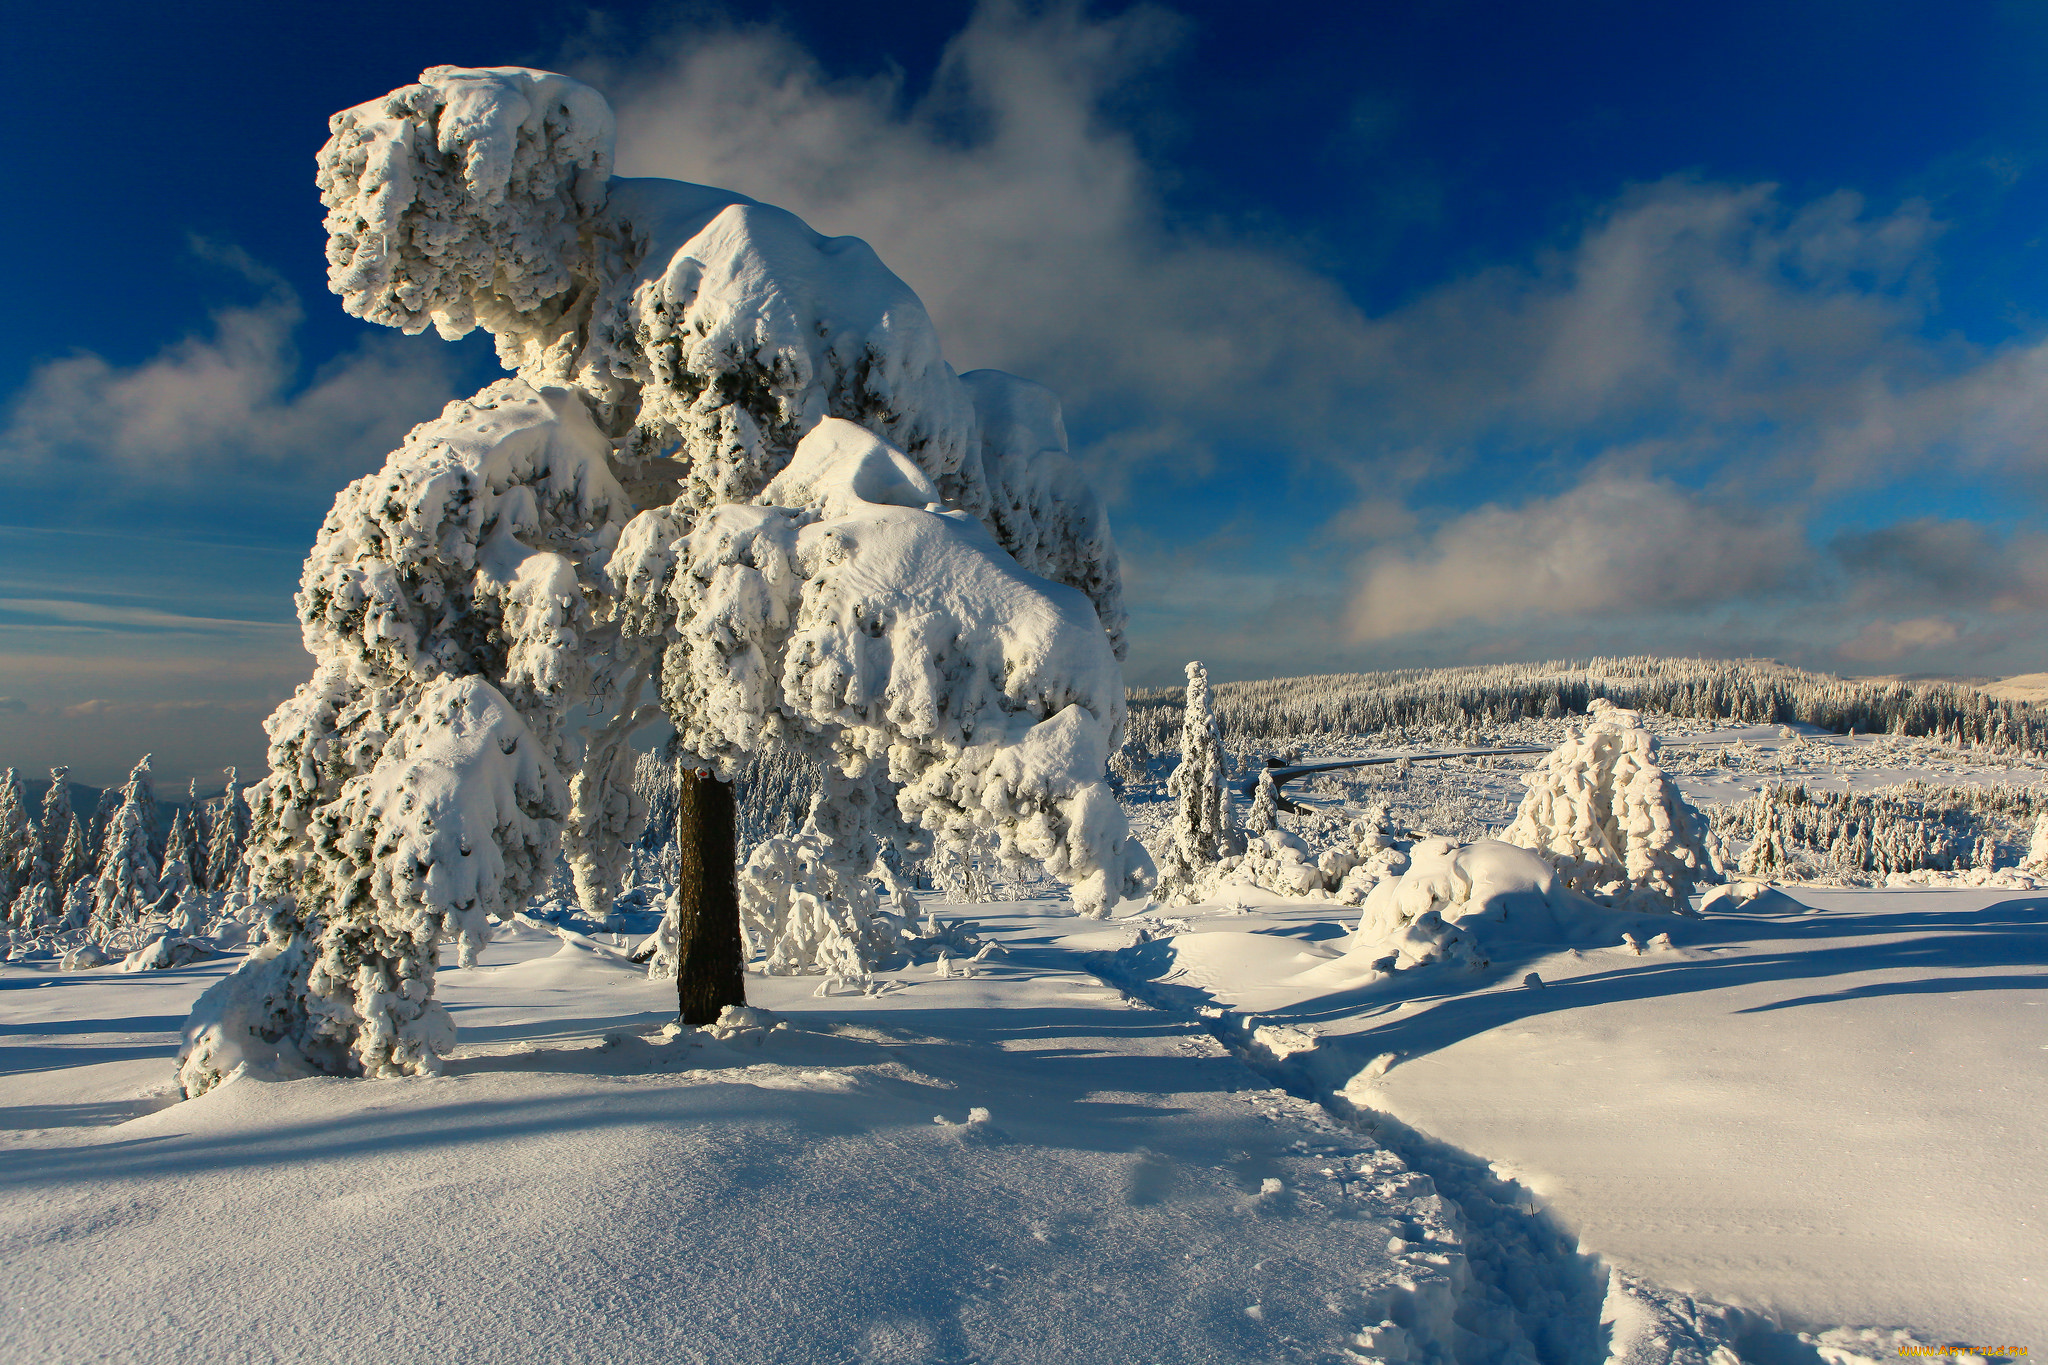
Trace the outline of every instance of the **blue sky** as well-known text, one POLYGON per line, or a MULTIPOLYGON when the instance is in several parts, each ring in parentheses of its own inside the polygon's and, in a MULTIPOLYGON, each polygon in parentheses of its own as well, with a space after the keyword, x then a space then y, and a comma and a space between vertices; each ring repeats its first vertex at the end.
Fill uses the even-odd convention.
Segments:
POLYGON ((308 671, 290 616, 298 563, 336 489, 377 464, 408 427, 495 373, 485 344, 401 337, 347 318, 327 290, 312 162, 330 112, 406 83, 432 63, 551 66, 598 83, 619 109, 621 170, 714 182, 790 207, 824 232, 862 235, 928 301, 957 369, 997 365, 1062 391, 1077 448, 1112 494, 1134 611, 1132 681, 1167 682, 1194 656, 1223 678, 1622 651, 1760 655, 1850 673, 2006 674, 2047 668, 2048 544, 2039 527, 2048 428, 2048 8, 2027 4, 1786 3, 1680 6, 1595 2, 1229 6, 372 4, 46 7, 11 26, 6 88, 35 117, 7 148, 9 317, 0 346, 0 762, 108 781, 147 747, 167 777, 262 766, 261 717, 308 671))

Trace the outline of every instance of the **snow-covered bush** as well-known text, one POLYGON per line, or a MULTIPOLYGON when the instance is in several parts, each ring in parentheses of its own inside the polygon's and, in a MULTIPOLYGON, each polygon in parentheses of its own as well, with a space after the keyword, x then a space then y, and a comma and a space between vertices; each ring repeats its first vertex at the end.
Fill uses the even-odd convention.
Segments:
POLYGON ((1636 713, 1595 698, 1589 723, 1581 734, 1556 748, 1537 770, 1522 779, 1529 790, 1503 841, 1536 851, 1554 864, 1567 887, 1608 903, 1639 909, 1683 910, 1696 882, 1715 877, 1713 859, 1701 841, 1702 822, 1655 761, 1655 740, 1636 713))
POLYGON ((1615 913, 1570 889, 1552 863, 1527 849, 1491 839, 1461 845, 1440 837, 1415 841, 1406 871, 1378 883, 1366 899, 1348 954, 1389 972, 1441 961, 1459 963, 1477 969, 1491 964, 1494 940, 1558 944, 1612 935, 1615 913))
POLYGON ((297 604, 316 675, 269 720, 271 775, 252 789, 249 869, 272 908, 267 944, 195 1010, 181 1073, 188 1094, 203 1091, 259 1039, 268 1062, 383 1075, 435 1069, 453 1031, 433 997, 434 946, 450 935, 471 951, 565 851, 587 911, 611 891, 646 811, 623 743, 658 698, 690 760, 731 781, 768 749, 796 748, 948 843, 992 832, 1006 857, 1035 859, 1068 883, 1087 914, 1149 885, 1151 870, 1102 778, 1124 724, 1116 556, 1101 505, 1068 458, 1056 400, 1032 384, 987 371, 963 380, 945 363, 923 305, 860 241, 822 238, 793 216, 728 192, 661 181, 610 181, 612 114, 597 92, 551 72, 436 67, 411 86, 337 115, 319 164, 333 286, 356 316, 453 337, 483 325, 517 374, 416 429, 383 470, 342 493, 308 562, 297 604), (588 704, 617 718, 586 743, 567 717, 588 704))

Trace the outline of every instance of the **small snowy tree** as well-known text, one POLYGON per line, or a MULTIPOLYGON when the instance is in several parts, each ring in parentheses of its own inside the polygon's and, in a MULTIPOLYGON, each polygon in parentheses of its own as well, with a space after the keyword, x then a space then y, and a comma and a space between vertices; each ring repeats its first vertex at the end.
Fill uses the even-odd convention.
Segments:
POLYGON ((40 861, 40 840, 28 814, 26 795, 16 770, 10 767, 0 777, 0 906, 9 906, 24 887, 37 880, 36 869, 40 861))
POLYGON ((1160 900, 1172 903, 1199 899, 1203 882, 1221 859, 1241 851, 1242 840, 1232 821, 1232 799, 1226 782, 1221 727, 1214 711, 1205 668, 1198 660, 1186 665, 1187 685, 1181 733, 1181 760, 1168 781, 1168 792, 1175 805, 1171 823, 1163 832, 1158 853, 1160 900))
POLYGON ((250 874, 273 907, 266 943, 196 1006, 180 1068, 187 1094, 203 1091, 243 1060, 380 1076, 436 1070, 454 1030, 433 996, 434 948, 450 936, 470 954, 564 849, 583 898, 606 895, 647 807, 633 798, 627 738, 639 722, 667 713, 691 778, 679 793, 679 1007, 690 1024, 744 1001, 731 779, 759 752, 789 747, 843 775, 852 791, 886 792, 897 818, 953 843, 985 830, 1068 881, 1084 913, 1148 884, 1150 872, 1102 778, 1124 722, 1117 559, 1101 506, 1068 456, 1057 401, 1039 387, 996 373, 954 374, 917 298, 859 241, 821 238, 793 216, 727 192, 661 181, 611 181, 612 114, 597 92, 551 72, 435 67, 416 84, 336 116, 319 164, 333 286, 357 317, 454 338, 481 324, 516 374, 416 429, 385 467, 342 493, 308 562, 297 602, 316 676, 269 719, 271 773, 251 793, 250 874), (584 705, 618 717, 587 740, 569 720, 584 705))
POLYGON ((2036 817, 2031 837, 2029 850, 2021 865, 2022 870, 2039 875, 2048 874, 2048 811, 2036 817))
POLYGON ((1636 713, 1619 708, 1603 698, 1593 698, 1586 730, 1557 747, 1524 781, 1529 790, 1503 840, 1538 852, 1555 866, 1567 887, 1619 907, 1645 910, 1682 908, 1696 881, 1714 877, 1714 862, 1701 840, 1702 822, 1654 760, 1655 740, 1636 713))
POLYGON ((1277 785, 1269 768, 1259 771, 1253 801, 1244 821, 1244 829, 1247 836, 1255 837, 1273 830, 1279 826, 1279 802, 1277 785))
POLYGON ((69 799, 68 767, 51 767, 50 786, 43 799, 39 813, 38 828, 43 858, 50 871, 51 879, 61 889, 86 871, 83 867, 69 866, 67 850, 74 836, 82 847, 84 840, 83 831, 78 829, 78 821, 69 799))
POLYGON ((229 889, 240 875, 249 828, 249 813, 238 786, 236 768, 225 768, 226 790, 213 809, 207 823, 207 847, 204 860, 207 869, 209 890, 221 891, 229 889))
POLYGON ((95 942, 108 947, 124 926, 138 922, 159 897, 158 874, 160 863, 153 836, 157 823, 151 756, 146 754, 131 772, 118 804, 109 817, 98 861, 99 872, 90 931, 95 942))

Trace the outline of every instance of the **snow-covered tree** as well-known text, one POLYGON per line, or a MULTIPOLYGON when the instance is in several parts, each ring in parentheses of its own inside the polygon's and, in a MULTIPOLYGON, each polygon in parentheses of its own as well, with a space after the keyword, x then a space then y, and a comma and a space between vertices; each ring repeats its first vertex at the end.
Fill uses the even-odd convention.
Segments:
POLYGON ((158 876, 160 861, 154 836, 158 821, 150 754, 143 756, 120 791, 122 800, 109 817, 98 860, 99 875, 90 930, 95 941, 105 947, 123 926, 137 922, 159 897, 158 876))
POLYGON ((2048 874, 2048 811, 2036 817, 2031 837, 2029 850, 2021 865, 2023 870, 2039 874, 2048 874))
MULTIPOLYGON (((60 887, 66 886, 86 869, 70 867, 67 862, 67 848, 79 823, 69 800, 68 767, 50 768, 51 783, 43 799, 39 813, 38 828, 44 861, 51 870, 52 880, 60 887)), ((76 836, 82 846, 84 837, 81 829, 76 836)))
POLYGON ((319 164, 333 286, 357 317, 454 338, 483 325, 515 374, 416 429, 384 468, 342 492, 307 563, 297 604, 316 675, 269 720, 271 774, 251 790, 250 874, 273 906, 266 943, 196 1006, 180 1071, 188 1094, 204 1090, 242 1060, 381 1076, 437 1069, 453 1027, 433 997, 434 947, 450 936, 471 953, 564 848, 582 897, 602 900, 647 809, 632 793, 631 729, 661 711, 676 725, 685 770, 679 998, 687 1023, 744 1001, 730 782, 758 753, 790 747, 891 803, 891 815, 953 843, 985 830, 1070 882, 1080 909, 1097 912, 1150 879, 1102 776, 1123 724, 1121 589, 1105 513, 1070 458, 1052 395, 1009 375, 953 373, 919 301, 860 241, 819 237, 791 214, 704 186, 611 179, 612 113, 597 92, 550 72, 433 68, 414 85, 336 116, 319 164), (586 739, 569 716, 587 705, 617 718, 586 739))
POLYGON ((164 854, 158 876, 159 893, 169 889, 182 895, 200 884, 194 868, 199 862, 188 811, 175 811, 166 837, 164 854))
POLYGON ((207 844, 204 860, 208 875, 207 888, 217 891, 228 890, 240 875, 249 828, 249 812, 238 785, 236 768, 230 767, 223 770, 227 788, 210 813, 206 829, 207 844))
POLYGON ((1278 789, 1270 768, 1260 770, 1256 783, 1253 800, 1244 820, 1244 829, 1247 836, 1256 837, 1279 827, 1279 804, 1278 789))
POLYGON ((1510 828, 1501 837, 1505 842, 1534 850, 1555 865, 1566 887, 1617 906, 1641 910, 1682 908, 1695 883, 1715 877, 1713 860, 1702 841, 1703 823, 1655 761, 1655 740, 1637 714, 1595 697, 1585 731, 1559 745, 1524 782, 1529 789, 1510 828))
POLYGON ((1241 837, 1233 824, 1231 795, 1226 780, 1221 731, 1212 704, 1206 670, 1198 660, 1186 666, 1187 683, 1180 739, 1181 760, 1168 781, 1168 792, 1175 805, 1171 825, 1163 832, 1157 855, 1159 871, 1158 897, 1164 901, 1186 901, 1200 896, 1202 881, 1221 859, 1241 851, 1241 837))
POLYGON ((26 795, 16 770, 10 767, 0 777, 0 906, 10 906, 18 892, 36 879, 36 868, 40 861, 40 840, 28 813, 26 795))

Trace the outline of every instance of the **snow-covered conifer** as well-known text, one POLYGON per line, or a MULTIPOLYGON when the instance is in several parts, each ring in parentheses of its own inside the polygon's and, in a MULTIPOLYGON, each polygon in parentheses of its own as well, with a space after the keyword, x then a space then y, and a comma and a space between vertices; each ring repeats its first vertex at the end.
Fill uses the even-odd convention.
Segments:
POLYGON ((224 794, 215 804, 207 820, 205 863, 208 873, 208 888, 217 891, 229 890, 240 875, 249 828, 249 813, 237 782, 237 769, 229 767, 224 770, 227 785, 224 794))
POLYGON ((151 756, 145 754, 121 789, 121 802, 109 818, 98 861, 99 872, 91 929, 95 941, 105 947, 122 926, 136 922, 159 897, 158 876, 160 861, 152 838, 157 822, 151 756))
POLYGON ((1586 730, 1557 747, 1524 781, 1529 789, 1502 841, 1536 851, 1554 864, 1567 887, 1616 906, 1645 910, 1682 908, 1695 883, 1715 876, 1712 858, 1702 841, 1703 823, 1655 761, 1655 740, 1636 714, 1594 697, 1586 730))
POLYGON ((2023 870, 2037 874, 2048 874, 2048 811, 2036 817, 2031 837, 2029 850, 2021 866, 2023 870))
POLYGON ((22 888, 36 878, 34 870, 40 859, 40 840, 28 814, 26 795, 16 770, 10 767, 0 777, 0 906, 9 906, 22 888))
POLYGON ((158 877, 159 893, 169 888, 181 894, 198 885, 198 879, 193 869, 197 859, 188 811, 175 811, 166 838, 164 855, 158 877))
POLYGON ((67 807, 60 822, 63 829, 62 842, 52 867, 50 880, 61 896, 77 883, 96 881, 97 866, 88 842, 83 822, 67 807))
POLYGON ((1247 836, 1257 837, 1277 828, 1279 824, 1278 790, 1270 768, 1260 770, 1252 803, 1244 819, 1244 830, 1247 836))
POLYGON ((180 1072, 188 1094, 206 1089, 241 1060, 380 1075, 434 1070, 453 1030, 433 995, 434 946, 446 935, 474 950, 493 915, 517 906, 566 840, 582 896, 602 895, 643 815, 624 744, 650 682, 693 764, 728 782, 764 748, 793 745, 942 840, 987 830, 1074 885, 1076 905, 1093 912, 1150 880, 1102 776, 1124 721, 1116 558, 1100 503, 1072 469, 1051 395, 1004 375, 955 376, 917 299, 861 242, 820 237, 791 215, 724 191, 658 181, 610 181, 612 114, 597 92, 551 72, 433 68, 416 84, 336 116, 319 164, 333 286, 353 314, 413 331, 489 329, 512 377, 416 429, 383 469, 342 493, 308 562, 297 604, 316 675, 269 720, 271 774, 252 790, 251 874, 274 907, 268 942, 196 1007, 180 1072), (568 716, 589 703, 625 719, 586 743, 568 716))
POLYGON ((51 783, 43 799, 39 813, 38 828, 44 859, 60 887, 67 885, 83 870, 73 871, 67 879, 65 861, 66 848, 77 820, 69 799, 68 767, 51 767, 50 772, 51 783))
POLYGON ((1201 895, 1201 882, 1221 859, 1241 851, 1242 839, 1233 822, 1232 798, 1226 781, 1221 731, 1213 706, 1205 667, 1197 660, 1186 665, 1187 682, 1180 741, 1182 759, 1168 781, 1168 791, 1176 809, 1158 852, 1160 900, 1185 902, 1201 895))

